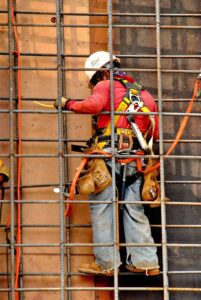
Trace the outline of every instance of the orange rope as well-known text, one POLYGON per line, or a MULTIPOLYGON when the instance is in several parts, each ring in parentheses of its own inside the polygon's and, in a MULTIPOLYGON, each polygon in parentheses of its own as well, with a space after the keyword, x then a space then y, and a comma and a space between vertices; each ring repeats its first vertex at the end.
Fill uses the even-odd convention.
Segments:
MULTIPOLYGON (((70 188, 69 199, 69 200, 73 201, 74 199, 75 190, 77 181, 79 176, 81 172, 88 160, 88 157, 84 158, 82 158, 81 162, 78 168, 77 167, 76 173, 74 177, 70 188)), ((70 216, 72 208, 72 204, 71 203, 67 203, 65 213, 65 217, 70 216)))
MULTIPOLYGON (((17 214, 17 232, 16 243, 20 245, 21 239, 21 230, 20 226, 21 220, 21 209, 20 205, 21 193, 20 186, 21 188, 21 164, 22 160, 20 156, 19 156, 17 160, 17 214)), ((20 50, 18 37, 17 30, 15 25, 13 25, 13 31, 14 36, 16 44, 17 68, 18 66, 17 75, 17 81, 18 89, 17 93, 18 103, 18 109, 20 112, 21 108, 21 69, 20 71, 21 63, 20 50)), ((15 288, 16 290, 19 286, 19 276, 20 262, 21 250, 19 246, 17 246, 16 249, 15 270, 15 288)), ((22 123, 21 114, 19 111, 17 116, 18 124, 18 144, 17 151, 18 155, 22 155, 21 154, 22 128, 22 123)), ((14 24, 15 23, 14 10, 14 5, 12 0, 12 23, 14 24)), ((19 300, 19 292, 15 290, 15 300, 19 300)))
MULTIPOLYGON (((168 150, 164 157, 164 159, 168 157, 174 149, 178 143, 183 133, 189 119, 190 115, 185 115, 182 121, 176 136, 174 141, 168 150)), ((193 104, 197 97, 200 89, 200 81, 199 77, 196 81, 194 89, 193 95, 187 107, 186 112, 186 113, 190 114, 191 110, 192 110, 193 104)), ((145 171, 142 170, 141 172, 146 174, 160 167, 160 162, 159 162, 149 169, 145 171)))

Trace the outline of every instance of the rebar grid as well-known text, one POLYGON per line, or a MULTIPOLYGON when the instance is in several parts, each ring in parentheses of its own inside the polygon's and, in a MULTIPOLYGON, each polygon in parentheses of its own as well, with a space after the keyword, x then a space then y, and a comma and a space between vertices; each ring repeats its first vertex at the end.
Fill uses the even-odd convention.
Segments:
MULTIPOLYGON (((60 100, 62 96, 66 95, 65 88, 65 74, 69 71, 84 71, 84 68, 69 68, 65 66, 65 59, 69 57, 87 57, 88 55, 65 54, 64 43, 64 28, 108 28, 108 48, 111 60, 110 71, 111 80, 113 76, 112 62, 113 46, 113 28, 127 28, 152 29, 156 31, 157 49, 156 55, 131 54, 127 55, 116 55, 121 58, 156 58, 157 68, 152 69, 134 68, 126 68, 121 70, 135 72, 156 73, 158 82, 158 98, 160 125, 159 155, 161 164, 160 172, 161 194, 163 199, 165 195, 165 184, 201 184, 200 180, 181 180, 173 181, 164 179, 164 144, 172 142, 172 139, 163 139, 163 121, 165 116, 183 116, 188 114, 179 112, 164 112, 163 105, 164 101, 180 102, 189 101, 189 99, 162 99, 162 74, 197 74, 200 70, 166 69, 161 66, 162 59, 171 58, 182 58, 189 59, 201 57, 200 55, 165 55, 161 54, 160 36, 163 29, 173 30, 182 29, 192 30, 201 28, 201 26, 161 25, 160 17, 200 17, 200 14, 168 14, 160 13, 160 0, 155 1, 156 13, 112 13, 112 0, 107 1, 108 6, 107 13, 63 13, 63 0, 55 0, 56 12, 44 12, 22 11, 16 9, 16 14, 56 15, 56 25, 50 24, 12 24, 11 7, 12 0, 8 0, 8 10, 0 10, 0 14, 5 13, 9 15, 8 23, 1 23, 0 26, 8 26, 9 51, 0 53, 9 57, 9 67, 0 66, 0 70, 9 70, 9 97, 10 105, 9 110, 1 109, 0 113, 8 113, 10 121, 10 138, 0 138, 1 142, 10 142, 10 155, 2 153, 1 157, 10 157, 11 176, 8 188, 10 192, 10 200, 4 200, 3 203, 11 204, 11 244, 0 243, 1 248, 11 248, 11 269, 10 273, 0 272, 0 276, 10 275, 10 288, 0 288, 0 292, 8 292, 13 300, 14 300, 15 257, 14 250, 15 246, 19 246, 23 249, 28 247, 35 248, 39 247, 48 248, 58 248, 60 252, 60 272, 44 273, 45 272, 28 273, 21 270, 21 287, 15 290, 20 291, 21 300, 23 299, 24 292, 41 291, 53 292, 60 291, 60 299, 65 300, 67 291, 68 300, 73 299, 71 291, 114 291, 114 299, 119 300, 119 292, 128 291, 163 292, 164 300, 169 300, 169 292, 201 292, 201 288, 182 288, 169 286, 168 275, 185 274, 200 274, 201 270, 177 271, 168 271, 168 248, 201 248, 201 243, 167 243, 167 229, 182 228, 189 228, 200 229, 201 225, 197 224, 167 224, 166 215, 167 208, 173 206, 187 206, 197 207, 201 206, 200 202, 190 201, 174 201, 161 204, 161 225, 152 225, 151 228, 160 228, 162 232, 162 243, 156 243, 157 247, 162 249, 163 270, 160 272, 163 276, 163 287, 120 287, 118 281, 118 276, 133 276, 129 272, 117 273, 117 258, 116 254, 117 248, 117 231, 115 185, 115 156, 112 157, 113 201, 108 203, 113 203, 114 244, 70 243, 70 228, 83 228, 91 226, 84 224, 72 225, 68 219, 66 224, 63 216, 64 210, 64 204, 70 202, 63 199, 64 182, 68 181, 68 173, 67 162, 70 157, 79 158, 84 156, 80 154, 69 154, 67 148, 68 142, 84 142, 79 139, 72 140, 67 138, 67 116, 73 112, 62 112, 60 101, 58 111, 44 110, 20 110, 14 109, 14 74, 15 70, 30 71, 38 70, 45 71, 57 71, 57 98, 60 100), (58 158, 59 170, 59 182, 54 184, 32 185, 22 185, 21 189, 60 186, 60 200, 20 200, 20 204, 59 204, 60 210, 59 225, 49 224, 21 224, 21 228, 60 228, 60 243, 27 243, 15 244, 15 215, 14 206, 16 202, 14 195, 15 188, 14 177, 14 161, 16 157, 37 158, 41 157, 48 158, 58 158), (71 272, 71 258, 70 249, 76 247, 93 247, 112 246, 114 250, 115 271, 113 287, 72 287, 71 276, 78 276, 79 273, 71 272), (12 29, 13 25, 20 27, 55 27, 57 35, 57 53, 22 53, 23 56, 57 57, 57 64, 56 68, 32 68, 24 66, 20 68, 13 66, 13 50, 12 29), (14 150, 15 143, 18 139, 14 135, 15 126, 14 119, 17 113, 48 114, 58 114, 58 139, 22 139, 23 142, 58 142, 58 154, 16 154, 14 150), (23 287, 23 276, 38 276, 60 276, 60 287, 34 288, 23 287), (97 24, 65 24, 63 16, 108 16, 108 23, 103 25, 97 24), (150 25, 134 24, 136 25, 114 24, 113 20, 115 16, 124 17, 156 17, 156 24, 150 25), (64 282, 67 276, 67 288, 64 282)), ((114 150, 114 107, 113 84, 112 79, 110 89, 111 95, 112 147, 114 150)), ((166 160, 201 160, 201 155, 172 155, 166 160)), ((135 247, 144 246, 152 248, 153 244, 131 244, 119 243, 120 247, 130 246, 135 247)), ((179 144, 200 143, 201 139, 182 139, 179 144)), ((75 204, 89 204, 89 200, 75 200, 75 204)), ((199 112, 189 114, 192 118, 201 116, 199 112)), ((119 201, 120 205, 126 205, 126 201, 119 201)), ((39 98, 43 101, 48 101, 53 99, 39 98)), ((89 155, 89 157, 100 157, 97 155, 89 155)), ((1 96, 0 100, 9 100, 1 96)), ((33 101, 29 98, 22 101, 33 101)), ((144 202, 146 207, 150 202, 144 202)), ((134 201, 129 203, 139 203, 134 201)), ((5 224, 0 226, 4 228, 5 224)))

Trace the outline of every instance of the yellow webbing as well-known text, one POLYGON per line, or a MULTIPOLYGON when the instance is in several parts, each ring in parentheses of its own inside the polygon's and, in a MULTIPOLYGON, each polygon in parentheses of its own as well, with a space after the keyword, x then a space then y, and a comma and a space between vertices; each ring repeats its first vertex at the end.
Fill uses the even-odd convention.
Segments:
MULTIPOLYGON (((121 102, 116 111, 122 111, 126 110, 126 108, 130 105, 131 101, 126 97, 124 97, 124 98, 121 102)), ((104 135, 110 135, 111 133, 111 123, 110 121, 103 134, 104 135)), ((115 127, 120 116, 121 115, 115 115, 114 118, 114 127, 115 127)), ((106 141, 104 141, 99 143, 98 144, 99 148, 102 149, 103 149, 106 143, 106 141)))
MULTIPOLYGON (((129 83, 127 80, 123 79, 117 81, 121 82, 124 86, 125 86, 127 90, 126 95, 121 102, 118 107, 116 111, 125 111, 132 102, 127 96, 129 90, 131 90, 133 95, 139 95, 139 91, 133 88, 128 88, 127 83, 129 83)), ((105 130, 102 136, 111 135, 111 122, 109 122, 109 123, 105 130)), ((103 142, 99 142, 98 145, 100 149, 103 149, 106 144, 107 141, 101 141, 103 142)), ((120 118, 120 115, 115 115, 114 118, 114 127, 115 127, 117 123, 119 118, 120 118)), ((140 109, 144 112, 150 112, 150 110, 146 107, 144 106, 140 109)), ((142 87, 136 83, 133 84, 141 89, 142 87)))

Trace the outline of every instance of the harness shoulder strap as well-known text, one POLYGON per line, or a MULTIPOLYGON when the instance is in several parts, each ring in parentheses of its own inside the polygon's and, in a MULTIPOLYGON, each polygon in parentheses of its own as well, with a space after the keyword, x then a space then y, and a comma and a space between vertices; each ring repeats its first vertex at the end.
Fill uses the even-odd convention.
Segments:
MULTIPOLYGON (((123 78, 121 78, 115 77, 114 80, 118 81, 123 85, 126 87, 126 93, 119 105, 116 111, 125 111, 129 106, 132 102, 130 98, 130 90, 133 95, 139 95, 140 91, 142 90, 142 86, 135 82, 134 83, 130 83, 130 82, 123 78)), ((111 124, 109 123, 105 130, 104 135, 110 135, 111 133, 111 124)), ((114 118, 114 126, 116 125, 118 120, 120 117, 120 115, 115 115, 114 118)))
POLYGON ((117 77, 115 77, 114 80, 118 81, 123 84, 126 88, 128 90, 134 90, 133 92, 137 94, 139 94, 142 89, 143 91, 143 86, 141 86, 138 82, 134 82, 132 83, 127 80, 123 78, 117 77))
MULTIPOLYGON (((125 111, 131 103, 132 102, 129 96, 130 86, 135 87, 126 80, 121 78, 114 78, 114 80, 116 80, 120 82, 125 86, 127 90, 125 95, 119 105, 116 111, 125 111)), ((103 135, 110 135, 111 133, 111 123, 109 123, 105 130, 103 135)), ((114 118, 114 125, 115 127, 117 123, 119 118, 120 118, 120 115, 115 115, 114 118)))

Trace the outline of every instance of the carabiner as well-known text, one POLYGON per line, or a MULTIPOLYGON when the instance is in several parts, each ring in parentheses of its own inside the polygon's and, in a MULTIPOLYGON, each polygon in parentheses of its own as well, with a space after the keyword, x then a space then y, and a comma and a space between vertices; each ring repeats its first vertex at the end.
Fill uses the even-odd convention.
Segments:
POLYGON ((144 104, 140 96, 138 95, 133 94, 131 90, 129 92, 129 98, 134 106, 136 106, 138 107, 133 110, 136 111, 137 111, 144 106, 144 104), (133 96, 134 98, 137 100, 133 100, 133 96))
POLYGON ((130 113, 135 112, 136 112, 140 109, 140 105, 139 107, 138 102, 134 103, 132 103, 130 104, 128 109, 127 112, 132 112, 130 113), (136 109, 135 107, 136 105, 136 109))

